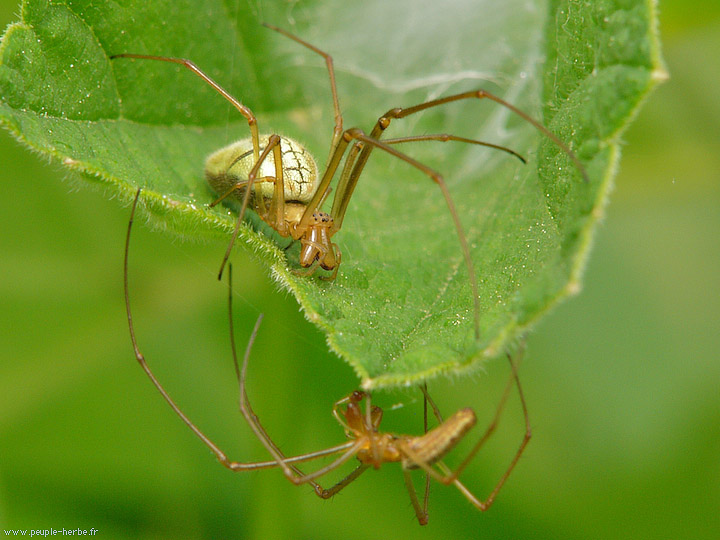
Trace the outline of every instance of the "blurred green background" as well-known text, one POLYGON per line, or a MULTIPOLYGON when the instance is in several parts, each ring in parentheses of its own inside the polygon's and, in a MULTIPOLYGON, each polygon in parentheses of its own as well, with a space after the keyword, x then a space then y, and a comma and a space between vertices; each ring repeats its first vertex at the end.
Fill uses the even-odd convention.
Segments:
MULTIPOLYGON (((430 526, 418 528, 397 466, 371 471, 331 501, 320 501, 306 488, 294 488, 277 472, 233 474, 222 468, 162 402, 133 359, 124 317, 122 285, 122 252, 128 211, 99 193, 76 187, 57 165, 47 165, 0 132, 1 307, 0 360, 0 525, 4 528, 97 528, 102 538, 326 538, 432 537, 477 538, 709 538, 720 538, 720 272, 720 104, 716 90, 720 75, 720 5, 714 1, 696 2, 692 11, 678 0, 661 4, 661 29, 670 81, 653 94, 628 133, 620 173, 588 266, 583 293, 553 311, 532 334, 521 372, 535 435, 516 471, 489 513, 479 514, 454 488, 432 485, 430 526)), ((151 365, 188 414, 235 460, 266 459, 237 412, 237 392, 229 354, 224 286, 213 279, 224 244, 182 244, 138 226, 131 254, 131 282, 139 341, 151 365)), ((342 433, 329 414, 330 404, 357 383, 349 367, 327 352, 322 336, 299 314, 294 299, 273 290, 264 274, 242 250, 235 251, 237 341, 243 344, 260 309, 267 314, 252 357, 248 392, 266 428, 289 454, 309 451, 341 442, 342 433)), ((494 364, 471 380, 434 382, 430 388, 445 412, 470 404, 488 420, 507 376, 507 366, 494 364)), ((463 478, 480 496, 490 491, 522 436, 522 416, 513 398, 497 436, 463 478)), ((422 405, 415 390, 376 396, 386 409, 398 402, 405 406, 386 413, 386 428, 420 432, 422 405)), ((16 19, 17 6, 7 0, 0 5, 1 26, 16 19)))

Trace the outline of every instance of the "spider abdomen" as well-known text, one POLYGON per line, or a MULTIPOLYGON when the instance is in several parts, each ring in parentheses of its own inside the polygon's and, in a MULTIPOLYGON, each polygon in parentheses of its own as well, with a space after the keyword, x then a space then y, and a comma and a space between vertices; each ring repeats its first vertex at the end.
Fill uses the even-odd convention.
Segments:
POLYGON ((415 469, 419 467, 417 463, 421 462, 431 465, 443 458, 476 423, 476 417, 474 411, 468 407, 459 410, 444 422, 422 436, 409 438, 404 441, 404 448, 407 452, 402 462, 403 467, 407 469, 415 469))
MULTIPOLYGON (((251 138, 247 138, 235 142, 211 154, 207 159, 205 165, 206 179, 215 192, 221 195, 227 192, 237 184, 246 181, 255 163, 251 138)), ((316 192, 318 183, 317 166, 313 157, 299 142, 280 135, 285 201, 298 201, 307 204, 316 192)), ((272 151, 262 163, 256 175, 257 180, 276 177, 274 157, 272 151)), ((273 199, 275 185, 273 181, 262 180, 255 183, 253 190, 256 196, 260 194, 266 199, 273 199)), ((267 145, 269 136, 263 135, 259 140, 261 153, 267 145)), ((237 189, 232 196, 242 200, 244 194, 244 189, 237 189)))

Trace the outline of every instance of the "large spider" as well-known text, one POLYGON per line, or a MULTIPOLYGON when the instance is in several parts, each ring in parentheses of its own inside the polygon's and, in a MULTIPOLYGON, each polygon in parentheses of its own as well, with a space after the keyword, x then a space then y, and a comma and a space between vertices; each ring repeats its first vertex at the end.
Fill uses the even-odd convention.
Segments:
POLYGON ((253 432, 272 456, 272 461, 254 462, 235 462, 195 425, 173 400, 150 369, 137 343, 130 304, 128 284, 128 264, 130 237, 140 190, 138 190, 134 200, 127 231, 124 261, 124 281, 126 310, 131 339, 136 359, 155 387, 177 415, 213 453, 223 466, 235 472, 273 468, 280 468, 289 481, 296 485, 309 484, 320 498, 328 499, 346 487, 371 467, 377 469, 384 463, 400 463, 408 493, 419 523, 424 526, 428 521, 429 477, 447 485, 453 484, 478 510, 485 511, 490 507, 520 458, 531 436, 526 404, 513 358, 508 354, 512 374, 490 424, 457 468, 451 470, 442 460, 465 437, 477 421, 473 409, 463 407, 445 421, 424 386, 420 387, 425 397, 425 434, 417 436, 396 434, 379 431, 383 413, 380 407, 372 406, 369 392, 355 391, 334 403, 332 413, 344 430, 347 441, 332 447, 287 458, 263 427, 248 398, 246 388, 246 376, 249 356, 263 316, 258 318, 246 348, 242 366, 239 365, 234 340, 232 302, 232 266, 229 273, 228 312, 232 353, 240 390, 240 410, 253 432), (494 431, 514 381, 517 387, 525 421, 525 434, 509 465, 486 499, 478 499, 458 478, 494 431), (316 481, 354 458, 360 461, 356 468, 329 488, 322 486, 316 481), (421 504, 409 472, 420 468, 426 472, 425 493, 421 504), (298 464, 339 454, 332 462, 310 473, 303 473, 298 464), (439 424, 432 429, 427 429, 427 402, 431 405, 439 424), (366 400, 364 412, 360 405, 366 400))
POLYGON ((262 219, 281 235, 301 242, 299 263, 305 274, 312 274, 319 267, 332 272, 328 279, 336 278, 341 260, 341 251, 331 239, 340 228, 354 190, 372 151, 378 149, 399 158, 427 175, 439 186, 451 214, 467 267, 473 295, 476 325, 475 334, 479 338, 478 322, 480 307, 477 281, 464 229, 444 179, 439 173, 395 148, 395 144, 418 141, 456 141, 490 147, 504 151, 525 162, 522 157, 512 150, 502 146, 449 134, 432 134, 379 140, 391 122, 437 106, 468 99, 489 99, 508 109, 532 125, 551 140, 571 158, 587 182, 587 175, 583 166, 567 145, 540 123, 511 104, 483 89, 450 95, 405 108, 392 108, 380 117, 368 136, 358 128, 343 129, 332 56, 282 29, 266 24, 269 28, 284 35, 323 57, 327 66, 333 103, 335 123, 328 161, 322 175, 318 176, 318 167, 309 152, 297 141, 277 134, 263 135, 259 133, 256 117, 251 110, 230 94, 191 61, 181 58, 124 53, 111 56, 162 61, 180 64, 193 72, 225 98, 246 118, 251 137, 236 142, 210 155, 206 161, 205 172, 208 182, 220 196, 210 206, 216 205, 231 195, 243 201, 236 226, 220 268, 219 279, 239 232, 246 208, 251 205, 262 219), (345 156, 330 213, 319 210, 332 189, 330 185, 343 160, 345 156))

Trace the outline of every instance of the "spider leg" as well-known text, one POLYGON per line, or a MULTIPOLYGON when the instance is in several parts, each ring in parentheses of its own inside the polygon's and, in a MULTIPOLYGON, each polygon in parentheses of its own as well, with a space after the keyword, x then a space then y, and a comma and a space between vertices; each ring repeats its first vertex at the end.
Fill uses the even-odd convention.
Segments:
POLYGON ((130 238, 136 210, 141 191, 139 188, 135 195, 127 230, 124 257, 124 283, 126 311, 131 339, 136 359, 143 370, 168 404, 181 419, 195 434, 215 455, 222 465, 231 468, 232 463, 227 457, 224 452, 217 447, 202 431, 197 428, 175 403, 150 369, 143 355, 140 350, 136 338, 130 302, 129 289, 128 269, 130 238))
POLYGON ((423 506, 421 506, 416 493, 409 469, 403 468, 403 479, 419 524, 421 525, 427 525, 428 521, 427 494, 429 476, 426 476, 426 492, 423 506))
MULTIPOLYGON (((129 251, 131 234, 141 190, 137 189, 133 203, 127 230, 123 266, 124 294, 129 331, 134 352, 136 359, 147 376, 169 406, 190 429, 213 453, 223 466, 233 471, 259 470, 260 469, 275 468, 280 465, 277 461, 254 462, 244 463, 230 460, 224 452, 191 421, 170 396, 156 377, 147 363, 139 347, 136 336, 131 307, 129 289, 129 251)), ((293 465, 291 464, 312 460, 320 457, 337 453, 345 450, 354 443, 349 442, 342 445, 311 453, 285 458, 283 463, 293 465)), ((259 320, 248 343, 247 355, 252 346, 259 324, 259 320)), ((231 315, 231 293, 230 289, 229 300, 229 311, 231 315)), ((234 342, 231 338, 232 345, 234 351, 234 342)))
MULTIPOLYGON (((430 395, 427 388, 427 384, 426 382, 419 386, 424 398, 423 403, 424 434, 428 432, 428 403, 431 407, 435 417, 439 424, 443 424, 443 418, 438 407, 430 395)), ((426 471, 425 474, 425 488, 423 502, 423 514, 427 521, 428 514, 430 483, 431 474, 426 471)))
POLYGON ((259 156, 259 135, 256 118, 250 109, 242 104, 199 68, 196 64, 189 60, 181 58, 136 54, 123 53, 110 56, 110 59, 123 58, 143 59, 161 61, 173 63, 181 65, 193 72, 229 102, 246 118, 251 134, 255 162, 259 156))
POLYGON ((368 464, 361 464, 349 474, 333 486, 322 491, 321 498, 328 499, 332 497, 355 480, 371 466, 368 464))
POLYGON ((498 150, 503 151, 517 158, 524 164, 526 163, 525 158, 513 150, 507 147, 483 141, 461 137, 450 134, 442 133, 444 134, 430 134, 414 136, 410 136, 390 139, 384 139, 385 144, 397 144, 409 142, 428 141, 435 141, 444 142, 453 141, 482 146, 498 150))
MULTIPOLYGON (((427 390, 427 383, 425 383, 419 387, 424 396, 425 409, 427 409, 427 404, 429 403, 438 422, 439 423, 443 423, 443 418, 438 406, 437 406, 427 390)), ((425 431, 427 432, 427 421, 426 419, 425 431)), ((425 416, 427 416, 427 410, 425 410, 425 416)))
POLYGON ((342 135, 343 127, 343 119, 340 109, 334 69, 332 57, 327 53, 285 30, 266 23, 261 23, 266 27, 279 33, 289 38, 323 57, 325 61, 328 72, 332 97, 335 123, 333 131, 333 136, 330 151, 330 160, 339 143, 342 135))
MULTIPOLYGON (((244 180, 235 183, 228 189, 212 202, 209 205, 211 208, 216 206, 223 201, 228 197, 232 195, 237 191, 241 189, 246 189, 248 184, 248 180, 244 180)), ((257 184, 263 182, 275 182, 275 177, 256 177, 252 183, 257 184)))

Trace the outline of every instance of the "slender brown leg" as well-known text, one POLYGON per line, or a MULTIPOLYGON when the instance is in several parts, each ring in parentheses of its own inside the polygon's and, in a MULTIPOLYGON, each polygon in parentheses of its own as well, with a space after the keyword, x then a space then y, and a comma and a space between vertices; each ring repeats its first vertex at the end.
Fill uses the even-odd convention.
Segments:
POLYGON ((323 490, 321 497, 328 500, 355 480, 371 466, 368 464, 361 464, 349 474, 330 488, 323 490))
POLYGON ((132 228, 136 209, 140 195, 142 189, 138 189, 135 196, 132 207, 131 214, 128 224, 124 256, 124 283, 126 311, 131 340, 136 358, 141 367, 153 384, 173 410, 181 419, 195 434, 215 455, 220 462, 226 467, 231 468, 232 463, 222 451, 200 430, 190 420, 175 403, 154 375, 139 348, 136 338, 129 295, 128 272, 129 248, 132 228))
MULTIPOLYGON (((139 348, 136 337, 130 301, 129 288, 129 251, 131 234, 137 205, 139 200, 141 190, 138 189, 134 198, 126 236, 123 270, 126 312, 131 340, 136 359, 147 376, 158 391, 171 408, 190 429, 213 453, 221 464, 230 470, 239 471, 275 468, 279 466, 277 461, 272 461, 249 463, 244 463, 233 461, 227 458, 226 454, 191 421, 173 400, 152 372, 139 348)), ((311 453, 285 458, 284 463, 291 464, 309 461, 324 456, 336 454, 350 447, 354 443, 351 441, 342 445, 311 453)), ((258 322, 248 343, 246 354, 248 355, 254 341, 258 326, 258 322)), ((231 300, 229 300, 229 311, 231 315, 231 300)), ((230 293, 229 298, 233 298, 230 293)))
POLYGON ((437 420, 440 425, 444 421, 441 413, 438 406, 437 406, 427 390, 427 385, 426 383, 419 387, 422 392, 427 403, 429 403, 432 409, 433 409, 433 413, 437 420))
POLYGON ((343 120, 339 104, 333 61, 330 55, 298 37, 278 27, 263 22, 264 26, 281 34, 289 38, 323 57, 325 60, 328 72, 333 103, 334 115, 335 123, 333 131, 333 136, 328 160, 331 159, 339 142, 342 135, 343 127, 343 120))
POLYGON ((297 230, 307 230, 314 212, 325 198, 330 188, 330 183, 334 175, 338 168, 347 147, 351 139, 347 137, 347 132, 346 130, 334 150, 324 172, 315 194, 306 207, 302 217, 296 227, 297 230))
POLYGON ((441 134, 431 134, 402 137, 382 140, 387 144, 397 144, 410 142, 429 141, 447 142, 452 141, 460 142, 482 146, 498 150, 503 151, 515 157, 525 164, 526 162, 525 158, 513 150, 504 146, 486 142, 457 136, 445 133, 441 134))
MULTIPOLYGON (((429 501, 430 480, 431 474, 427 469, 425 472, 425 486, 422 507, 416 493, 410 472, 407 468, 403 467, 404 482, 410 498, 413 507, 420 525, 427 525, 429 517, 428 509, 429 501)), ((428 403, 432 407, 434 414, 439 423, 443 422, 442 416, 438 408, 430 396, 427 387, 427 383, 422 383, 419 387, 424 396, 423 403, 423 421, 424 433, 428 434, 428 403)))
POLYGON ((289 231, 285 219, 285 196, 284 173, 282 159, 282 151, 280 141, 273 147, 273 152, 275 168, 275 176, 274 195, 270 207, 270 211, 269 215, 273 217, 274 227, 282 236, 289 236, 289 231))
POLYGON ((215 90, 234 106, 246 119, 251 132, 251 136, 253 145, 254 158, 257 162, 259 155, 259 136, 256 118, 250 109, 241 103, 204 72, 195 64, 189 60, 181 58, 168 57, 149 55, 121 53, 123 54, 112 55, 110 59, 121 58, 126 58, 143 59, 168 62, 182 65, 199 77, 215 90))
MULTIPOLYGON (((422 515, 425 519, 425 523, 422 522, 420 514, 418 515, 418 519, 421 525, 427 523, 429 503, 430 479, 430 475, 427 471, 425 474, 425 485, 422 510, 422 515)), ((431 401, 427 388, 427 383, 423 383, 420 387, 421 391, 423 394, 423 420, 424 434, 428 433, 428 402, 431 401)), ((433 407, 435 410, 437 420, 442 424, 442 419, 434 403, 433 402, 433 407)))
POLYGON ((423 508, 420 505, 414 486, 410 472, 407 469, 403 468, 403 474, 404 482, 419 524, 422 526, 428 523, 427 507, 423 508))

